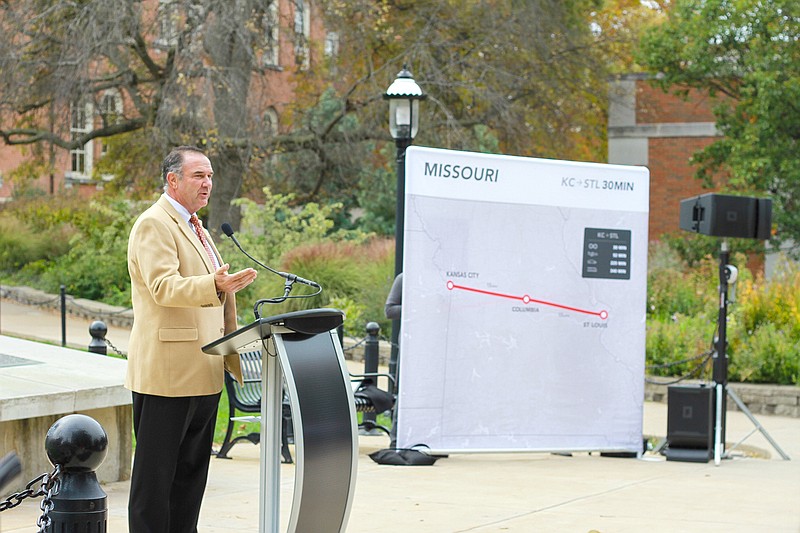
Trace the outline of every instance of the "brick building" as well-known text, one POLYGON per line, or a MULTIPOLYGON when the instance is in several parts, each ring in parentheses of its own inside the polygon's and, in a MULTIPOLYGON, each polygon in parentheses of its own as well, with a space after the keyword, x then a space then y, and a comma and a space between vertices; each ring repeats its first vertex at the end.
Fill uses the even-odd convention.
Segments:
MULTIPOLYGON (((337 35, 326 30, 312 0, 279 0, 270 4, 271 22, 265 33, 269 33, 269 45, 258 53, 262 74, 254 77, 251 95, 255 93, 253 109, 258 115, 252 119, 273 134, 283 130, 281 116, 294 99, 292 76, 294 71, 307 69, 319 59, 318 53, 335 54, 338 46, 337 35), (269 94, 258 93, 259 87, 269 87, 269 94)), ((103 187, 104 178, 94 179, 93 172, 94 165, 105 153, 104 139, 95 139, 77 149, 69 151, 43 144, 37 147, 45 152, 44 158, 53 161, 52 172, 26 183, 26 186, 48 194, 75 193, 84 198, 90 196, 103 187)), ((150 51, 155 61, 163 61, 171 47, 177 42, 178 4, 173 0, 143 0, 142 7, 143 26, 156 28, 157 34, 149 35, 150 51)), ((94 95, 82 102, 76 102, 64 116, 69 116, 72 123, 60 125, 65 131, 67 126, 73 138, 97 127, 103 118, 130 105, 116 88, 94 95)), ((14 195, 14 186, 9 174, 30 157, 31 146, 9 146, 0 141, 0 203, 10 201, 14 195)))
POLYGON ((608 123, 608 163, 647 166, 650 171, 650 203, 649 240, 654 240, 666 233, 679 232, 679 204, 681 199, 710 192, 694 176, 696 169, 690 163, 691 155, 713 142, 718 136, 712 111, 715 100, 697 91, 690 91, 686 100, 650 86, 648 75, 633 74, 620 77, 611 82, 608 123))

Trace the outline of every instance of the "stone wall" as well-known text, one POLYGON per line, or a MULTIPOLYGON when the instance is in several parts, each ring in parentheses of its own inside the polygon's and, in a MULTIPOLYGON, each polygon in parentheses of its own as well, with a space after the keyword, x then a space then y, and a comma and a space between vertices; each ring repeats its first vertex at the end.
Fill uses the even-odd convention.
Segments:
MULTIPOLYGON (((774 415, 800 418, 800 386, 785 385, 736 383, 729 383, 728 386, 742 401, 753 414, 774 415)), ((645 391, 645 400, 667 403, 668 387, 664 385, 658 385, 646 382, 645 391)), ((734 401, 728 399, 726 408, 730 411, 738 411, 738 407, 734 401)), ((686 381, 681 384, 699 383, 686 381)))
MULTIPOLYGON (((65 295, 65 312, 70 316, 92 320, 101 320, 108 326, 131 328, 133 323, 133 309, 110 305, 90 300, 75 298, 69 295, 65 295)), ((16 287, 3 285, 0 289, 0 298, 7 298, 25 305, 35 306, 60 312, 61 308, 61 300, 60 295, 55 295, 36 289, 28 287, 16 287)))
MULTIPOLYGON (((59 419, 71 413, 5 421, 0 421, 0 450, 14 450, 21 459, 23 472, 15 481, 9 491, 21 490, 27 482, 45 472, 52 472, 53 466, 49 460, 45 450, 45 438, 50 427, 59 419)), ((91 417, 101 425, 108 436, 108 445, 106 457, 96 472, 98 480, 102 483, 115 482, 129 479, 131 472, 132 442, 132 417, 130 405, 125 405, 80 411, 80 413, 91 417)))

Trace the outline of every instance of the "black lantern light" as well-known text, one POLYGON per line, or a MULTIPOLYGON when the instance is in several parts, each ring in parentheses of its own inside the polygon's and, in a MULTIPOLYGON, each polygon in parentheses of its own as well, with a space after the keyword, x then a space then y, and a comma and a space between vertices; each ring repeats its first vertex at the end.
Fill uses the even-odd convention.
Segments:
MULTIPOLYGON (((395 276, 401 273, 403 269, 404 210, 405 182, 405 156, 406 148, 410 146, 418 131, 419 125, 419 102, 427 97, 416 82, 405 64, 384 95, 384 99, 389 100, 389 125, 390 133, 396 143, 397 183, 395 231, 395 276)), ((389 371, 397 384, 397 364, 400 320, 393 320, 392 327, 392 342, 389 371)))

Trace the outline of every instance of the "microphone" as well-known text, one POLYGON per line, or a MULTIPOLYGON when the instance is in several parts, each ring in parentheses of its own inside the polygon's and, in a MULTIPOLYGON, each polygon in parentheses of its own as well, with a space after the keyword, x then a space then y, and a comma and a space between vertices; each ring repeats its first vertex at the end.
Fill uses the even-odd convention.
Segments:
POLYGON ((221 230, 227 237, 231 238, 234 243, 241 252, 255 263, 269 271, 285 279, 290 282, 297 282, 317 289, 321 289, 320 285, 314 281, 308 280, 294 274, 278 271, 260 262, 243 249, 234 234, 234 231, 229 223, 226 222, 221 225, 221 230))

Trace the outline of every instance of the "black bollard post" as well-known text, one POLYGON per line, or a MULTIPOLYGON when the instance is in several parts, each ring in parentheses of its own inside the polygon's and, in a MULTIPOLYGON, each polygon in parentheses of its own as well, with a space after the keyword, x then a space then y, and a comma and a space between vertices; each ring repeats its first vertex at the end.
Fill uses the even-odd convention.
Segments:
POLYGON ((51 498, 53 508, 48 514, 51 522, 45 533, 55 533, 79 531, 83 533, 107 533, 107 496, 100 486, 95 472, 107 455, 108 437, 101 425, 89 416, 78 414, 72 414, 61 418, 50 427, 45 440, 45 448, 49 459, 53 465, 61 465, 60 484, 59 493, 51 498))
POLYGON ((60 305, 61 319, 62 341, 62 347, 66 347, 66 294, 65 285, 61 284, 60 287, 60 305))
MULTIPOLYGON (((367 338, 366 336, 364 355, 364 374, 378 373, 379 357, 379 337, 380 327, 378 323, 374 322, 369 322, 366 326, 367 338)), ((367 421, 376 422, 376 413, 362 413, 363 421, 367 421)), ((377 386, 377 377, 372 379, 377 386)))
POLYGON ((107 333, 107 327, 103 321, 94 321, 90 326, 89 331, 92 338, 88 347, 88 351, 94 353, 105 355, 107 355, 107 344, 105 340, 105 337, 107 333))

